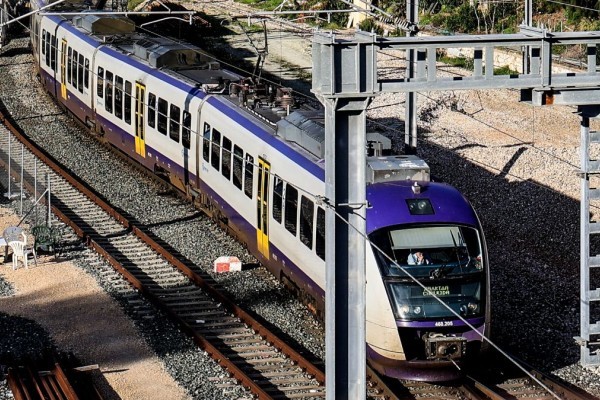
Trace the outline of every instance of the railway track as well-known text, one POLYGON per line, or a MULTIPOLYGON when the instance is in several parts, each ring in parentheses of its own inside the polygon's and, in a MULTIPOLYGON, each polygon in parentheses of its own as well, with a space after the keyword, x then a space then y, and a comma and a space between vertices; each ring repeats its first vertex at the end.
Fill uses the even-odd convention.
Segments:
MULTIPOLYGON (((402 397, 404 392, 396 392, 399 398, 429 398, 436 396, 439 398, 509 398, 555 398, 548 395, 543 390, 532 389, 525 379, 522 384, 514 381, 491 385, 485 385, 481 383, 464 383, 465 388, 457 384, 448 386, 418 384, 413 382, 405 384, 408 397, 402 397)), ((127 256, 123 256, 123 250, 116 245, 127 247, 132 246, 131 242, 123 240, 122 244, 119 240, 112 241, 94 240, 96 234, 102 237, 108 237, 113 236, 118 237, 125 236, 125 233, 134 232, 134 236, 137 236, 134 231, 138 228, 143 234, 145 228, 134 222, 125 223, 121 220, 121 226, 112 230, 102 231, 100 228, 97 232, 93 227, 89 233, 87 229, 80 227, 83 234, 81 237, 86 239, 95 248, 94 243, 99 243, 100 248, 106 248, 100 245, 108 244, 108 250, 117 249, 117 256, 115 258, 117 262, 125 260, 125 264, 131 260, 127 256)), ((209 315, 211 310, 202 310, 198 311, 191 311, 192 315, 188 319, 192 322, 188 322, 193 328, 197 325, 206 325, 210 318, 203 318, 199 315, 193 316, 194 312, 201 313, 206 311, 209 315)), ((134 278, 138 278, 142 285, 148 281, 148 274, 144 271, 136 273, 136 269, 125 268, 131 271, 134 278)), ((371 392, 373 396, 384 398, 395 398, 389 395, 377 388, 371 392)), ((155 252, 145 260, 140 256, 140 262, 145 263, 150 263, 155 257, 162 258, 161 254, 155 252)), ((182 302, 178 304, 174 303, 174 309, 180 308, 184 310, 188 307, 184 304, 189 300, 185 296, 181 296, 182 302)), ((218 384, 224 387, 237 384, 235 376, 235 379, 219 381, 218 384)), ((293 393, 290 392, 278 393, 272 390, 269 393, 273 396, 293 397, 293 393)), ((174 289, 173 297, 180 294, 179 287, 177 283, 173 281, 172 286, 168 286, 169 290, 174 289)), ((161 293, 159 289, 153 291, 158 294, 158 298, 171 298, 166 290, 161 293)), ((150 277, 150 283, 147 287, 154 289, 155 283, 150 277)), ((71 215, 74 221, 78 220, 78 212, 71 215)), ((560 385, 553 389, 556 393, 560 393, 560 385)), ((153 290, 139 289, 145 293, 152 293, 153 290)), ((579 397, 559 397, 562 398, 589 398, 582 395, 579 397)), ((4 142, 0 142, 0 148, 5 148, 4 142)), ((235 318, 235 314, 227 314, 231 318, 235 318)), ((240 338, 236 341, 241 343, 244 339, 240 338)), ((209 277, 205 276, 204 279, 210 281, 209 277)), ((83 226, 89 223, 84 221, 83 226)), ((191 297, 191 293, 185 293, 191 297)), ((255 353, 260 352, 256 348, 255 353)), ((101 219, 104 217, 100 216, 97 218, 101 219)), ((52 183, 55 187, 54 179, 52 183)), ((84 212, 93 212, 89 210, 84 212)), ((185 317, 185 311, 182 313, 185 317)), ((202 326, 198 329, 201 331, 202 326)), ((322 395, 319 391, 318 395, 322 395)))
MULTIPOLYGON (((116 283, 127 290, 131 284, 156 306, 167 314, 203 349, 231 374, 213 383, 224 389, 241 384, 259 398, 325 398, 324 375, 320 367, 310 362, 280 339, 219 291, 219 285, 210 277, 170 250, 169 246, 151 234, 141 225, 114 209, 97 194, 70 175, 19 131, 11 122, 0 104, 0 119, 27 149, 23 156, 25 175, 30 174, 35 157, 46 165, 45 171, 51 174, 52 208, 55 215, 72 228, 76 235, 120 273, 128 282, 116 283)), ((594 397, 535 372, 535 376, 560 397, 554 396, 532 379, 520 378, 489 384, 471 377, 448 385, 441 385, 408 381, 389 387, 371 369, 367 372, 369 399, 404 399, 427 398, 452 399, 519 399, 523 398, 548 399, 596 399, 594 397)), ((20 156, 12 160, 13 176, 18 179, 20 168, 20 156)), ((9 132, 0 133, 0 149, 7 149, 9 132)), ((28 177, 23 183, 30 192, 34 190, 28 177)), ((143 304, 137 312, 145 313, 143 304)))
MULTIPOLYGON (((36 157, 46 166, 43 171, 50 174, 53 214, 72 228, 76 235, 118 271, 132 285, 158 308, 162 310, 205 351, 224 368, 230 374, 214 384, 223 388, 241 384, 260 399, 283 398, 323 398, 325 394, 325 376, 320 367, 309 361, 279 338, 253 317, 230 300, 218 287, 209 275, 203 273, 170 249, 141 225, 114 209, 97 194, 68 173, 35 144, 30 142, 10 120, 3 106, 0 106, 0 119, 17 139, 25 144, 26 150, 22 157, 25 176, 24 185, 28 191, 33 192, 31 177, 36 157)), ((373 398, 394 398, 390 390, 371 372, 369 396, 373 398)), ((13 176, 19 181, 21 160, 12 160, 13 176)), ((0 135, 0 149, 8 149, 9 133, 0 135)))
POLYGON ((394 390, 400 400, 418 399, 477 400, 529 399, 542 400, 560 399, 567 400, 597 400, 598 398, 591 395, 580 389, 534 370, 529 369, 530 374, 543 384, 545 388, 529 376, 525 377, 503 378, 493 383, 483 379, 468 375, 461 380, 445 384, 434 384, 425 382, 407 381, 401 381, 398 388, 394 390))
POLYGON ((89 366, 77 367, 71 366, 69 362, 64 360, 50 362, 46 360, 20 362, 16 366, 9 367, 6 378, 15 400, 43 400, 47 399, 60 400, 76 400, 81 399, 100 400, 104 398, 87 372, 98 368, 98 366, 89 366))

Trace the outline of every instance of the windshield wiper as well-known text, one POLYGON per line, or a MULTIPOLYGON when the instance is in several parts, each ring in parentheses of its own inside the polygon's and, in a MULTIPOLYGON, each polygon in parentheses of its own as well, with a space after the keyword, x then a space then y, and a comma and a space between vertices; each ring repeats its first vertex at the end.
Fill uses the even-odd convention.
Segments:
POLYGON ((438 279, 446 276, 446 275, 454 270, 455 266, 449 265, 444 264, 444 265, 430 271, 430 279, 438 279))

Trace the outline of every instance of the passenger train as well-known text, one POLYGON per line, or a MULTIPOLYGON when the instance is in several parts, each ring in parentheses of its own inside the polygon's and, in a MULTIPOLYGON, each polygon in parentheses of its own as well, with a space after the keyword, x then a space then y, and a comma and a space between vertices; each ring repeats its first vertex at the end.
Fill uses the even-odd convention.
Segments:
MULTIPOLYGON (((324 311, 325 265, 325 209, 314 198, 325 194, 324 171, 324 118, 322 110, 307 107, 294 99, 291 90, 273 88, 223 68, 213 58, 192 46, 137 32, 134 23, 126 17, 86 12, 74 17, 38 13, 31 20, 31 39, 38 74, 46 91, 98 136, 145 167, 170 181, 228 228, 276 276, 314 304, 319 312, 324 311)), ((486 343, 480 336, 489 334, 490 310, 489 267, 484 235, 477 215, 467 200, 452 186, 430 181, 428 164, 414 156, 388 155, 389 140, 378 134, 367 135, 374 148, 383 150, 367 156, 367 233, 372 245, 366 247, 366 332, 369 365, 389 377, 434 381, 452 380, 460 375, 459 367, 478 355, 486 343), (449 308, 444 307, 436 298, 442 299, 449 308), (423 262, 416 262, 418 252, 423 262)), ((36 0, 40 9, 44 0, 36 0)))

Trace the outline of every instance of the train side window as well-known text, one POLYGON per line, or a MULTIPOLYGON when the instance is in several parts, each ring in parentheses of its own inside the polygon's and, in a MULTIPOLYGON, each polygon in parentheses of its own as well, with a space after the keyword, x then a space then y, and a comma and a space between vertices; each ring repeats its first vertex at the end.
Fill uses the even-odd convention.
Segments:
POLYGON ((286 185, 285 198, 285 207, 284 211, 285 217, 284 217, 286 229, 295 236, 297 231, 297 222, 298 200, 298 190, 290 184, 286 185))
POLYGON ((156 97, 153 93, 149 93, 148 98, 148 110, 147 114, 148 116, 148 125, 153 128, 156 126, 156 97))
POLYGON ((113 74, 109 71, 107 70, 105 74, 105 96, 106 94, 105 103, 105 110, 111 113, 113 112, 113 74))
POLYGON ((70 85, 72 81, 72 49, 69 45, 68 49, 67 68, 67 80, 70 85))
POLYGON ((46 41, 46 47, 45 45, 46 51, 45 58, 45 62, 47 66, 50 66, 51 51, 50 46, 51 46, 50 37, 50 33, 46 31, 45 37, 46 41))
POLYGON ((83 54, 79 53, 78 64, 78 80, 77 85, 79 92, 83 93, 83 81, 84 75, 83 71, 84 65, 84 58, 83 54))
POLYGON ((273 200, 272 212, 273 218, 276 222, 281 223, 282 216, 283 198, 283 181, 277 174, 274 178, 273 194, 272 198, 273 200))
POLYGON ((158 116, 157 123, 157 130, 164 135, 168 134, 167 133, 168 107, 168 102, 160 97, 158 99, 158 105, 157 112, 158 116))
POLYGON ((323 260, 325 260, 325 236, 326 232, 325 217, 325 211, 321 207, 317 207, 316 231, 315 250, 317 255, 323 260))
POLYGON ((189 112, 185 111, 183 112, 182 129, 182 144, 186 149, 190 149, 191 145, 191 115, 189 112))
POLYGON ((220 161, 221 139, 221 133, 217 130, 213 128, 212 136, 211 157, 211 165, 218 171, 220 167, 220 161))
POLYGON ((73 51, 73 57, 71 61, 72 69, 71 68, 72 74, 72 85, 77 88, 77 66, 78 52, 74 50, 73 51))
POLYGON ((254 158, 250 155, 246 153, 245 162, 244 187, 244 191, 247 197, 252 198, 253 190, 253 178, 254 162, 254 158))
POLYGON ((89 88, 89 84, 90 66, 89 59, 87 58, 85 58, 85 66, 84 64, 85 70, 84 81, 84 85, 86 89, 89 88))
POLYGON ((131 93, 132 95, 132 83, 128 81, 125 81, 125 87, 124 108, 124 119, 127 124, 131 124, 131 115, 132 109, 131 105, 132 99, 131 93))
POLYGON ((102 67, 98 67, 97 82, 97 95, 100 99, 104 97, 104 70, 102 67))
POLYGON ((207 123, 204 124, 203 143, 203 159, 208 162, 209 161, 210 153, 210 144, 211 130, 211 126, 207 123))
POLYGON ((236 145, 234 145, 233 164, 233 182, 234 186, 241 190, 242 188, 243 176, 243 150, 236 145))
POLYGON ((58 37, 55 36, 54 39, 54 50, 53 65, 53 69, 56 69, 57 65, 58 50, 58 46, 59 42, 58 41, 58 37))
POLYGON ((310 200, 303 196, 301 196, 300 221, 299 225, 300 227, 300 241, 310 249, 312 249, 313 236, 314 218, 314 203, 310 200))
POLYGON ((58 43, 58 39, 53 35, 51 37, 51 68, 56 71, 56 60, 58 43))
POLYGON ((117 75, 115 76, 114 97, 114 114, 116 118, 122 119, 123 113, 123 78, 117 75))
POLYGON ((169 134, 170 138, 179 144, 180 136, 180 118, 181 114, 180 109, 178 106, 171 104, 170 107, 170 111, 169 134))
POLYGON ((222 163, 221 168, 222 174, 226 179, 231 180, 231 156, 232 144, 231 140, 224 136, 223 135, 222 146, 222 163))
POLYGON ((46 31, 44 28, 42 31, 42 39, 41 54, 44 55, 46 54, 46 31))

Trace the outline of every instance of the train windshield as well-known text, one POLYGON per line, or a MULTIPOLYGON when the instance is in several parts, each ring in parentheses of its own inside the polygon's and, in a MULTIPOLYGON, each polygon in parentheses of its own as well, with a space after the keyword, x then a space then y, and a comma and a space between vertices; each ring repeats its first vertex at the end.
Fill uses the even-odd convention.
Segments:
POLYGON ((469 318, 482 316, 484 312, 485 275, 483 254, 480 235, 476 229, 463 226, 441 226, 400 227, 380 230, 370 235, 380 269, 397 318, 407 320, 453 317, 453 313, 436 299, 433 294, 443 301, 456 313, 469 318), (419 280, 423 287, 414 281, 419 280))

